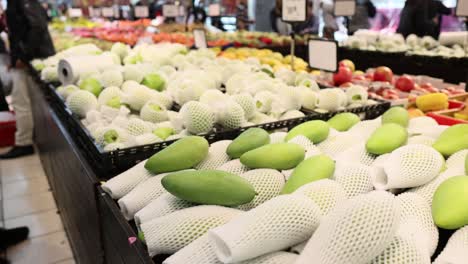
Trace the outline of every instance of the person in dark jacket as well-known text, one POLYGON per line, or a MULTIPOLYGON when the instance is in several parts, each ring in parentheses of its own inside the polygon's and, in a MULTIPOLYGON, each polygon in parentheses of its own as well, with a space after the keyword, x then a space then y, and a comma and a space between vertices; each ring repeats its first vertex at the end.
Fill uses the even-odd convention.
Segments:
POLYGON ((367 0, 359 0, 357 1, 356 2, 356 7, 355 14, 351 19, 349 23, 349 33, 351 36, 355 32, 360 29, 369 29, 370 27, 370 23, 369 18, 373 18, 376 16, 377 12, 376 8, 372 2, 373 1, 367 0))
POLYGON ((46 12, 41 5, 38 0, 8 0, 8 7, 6 11, 9 40, 10 42, 10 55, 11 59, 10 72, 12 78, 13 86, 11 95, 12 99, 12 105, 15 112, 17 130, 15 134, 15 146, 7 153, 0 155, 0 159, 9 159, 28 155, 34 153, 33 143, 32 139, 33 133, 33 121, 28 86, 34 87, 34 83, 27 72, 27 64, 32 60, 36 58, 45 58, 55 54, 55 50, 48 29, 46 12))
POLYGON ((430 0, 429 5, 429 16, 436 24, 436 25, 435 31, 432 36, 436 39, 439 37, 441 29, 442 15, 450 15, 451 13, 451 9, 445 6, 441 1, 437 0, 430 0))
POLYGON ((407 0, 403 9, 400 16, 400 22, 398 27, 397 32, 401 34, 405 37, 411 34, 414 34, 420 37, 428 35, 432 36, 436 32, 437 24, 430 15, 430 0, 407 0))

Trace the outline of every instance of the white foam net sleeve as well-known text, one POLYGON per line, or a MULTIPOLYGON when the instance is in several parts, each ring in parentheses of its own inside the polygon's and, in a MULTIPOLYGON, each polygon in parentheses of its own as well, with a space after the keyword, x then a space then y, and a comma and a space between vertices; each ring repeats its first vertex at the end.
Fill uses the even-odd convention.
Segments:
POLYGON ((195 167, 195 169, 200 170, 213 170, 221 166, 226 163, 230 160, 229 156, 226 153, 227 148, 232 141, 230 140, 223 140, 212 144, 209 148, 208 154, 206 158, 200 163, 195 167))
POLYGON ((353 134, 357 136, 362 138, 362 140, 367 141, 367 140, 377 128, 381 126, 381 120, 379 119, 375 119, 373 120, 368 120, 362 121, 353 126, 349 131, 348 129, 348 133, 353 134))
POLYGON ((295 264, 302 264, 309 263, 312 259, 314 263, 321 264, 354 263, 368 263, 382 252, 391 242, 397 231, 399 223, 400 211, 398 203, 393 195, 387 192, 379 191, 375 191, 370 193, 361 195, 350 199, 339 205, 329 214, 323 218, 320 225, 311 238, 295 264))
POLYGON ((225 171, 236 175, 240 175, 250 170, 249 169, 241 163, 239 159, 235 159, 228 162, 217 168, 217 170, 225 171))
POLYGON ((285 140, 286 135, 287 137, 287 133, 285 132, 275 132, 271 134, 270 135, 270 144, 279 143, 283 143, 285 140))
POLYGON ((176 197, 169 193, 164 193, 156 199, 152 201, 147 205, 135 214, 135 217, 134 217, 137 228, 140 229, 141 224, 149 221, 158 217, 161 217, 174 212, 180 210, 194 206, 196 205, 194 204, 176 197))
POLYGON ((127 220, 133 219, 135 214, 136 213, 147 205, 152 201, 156 199, 161 195, 167 192, 161 184, 161 180, 167 173, 164 174, 156 175, 144 181, 139 184, 131 191, 125 196, 118 200, 118 203, 122 213, 127 220))
POLYGON ((156 218, 148 222, 144 223, 140 226, 145 238, 150 256, 154 256, 158 254, 172 254, 178 251, 206 233, 210 229, 226 223, 235 217, 239 215, 242 211, 230 208, 218 206, 198 206, 180 210, 164 216, 156 218))
POLYGON ((371 179, 371 172, 372 168, 368 166, 362 164, 356 163, 350 163, 339 161, 336 162, 334 176, 334 180, 339 183, 343 187, 347 197, 349 198, 354 197, 358 195, 368 193, 374 189, 371 179))
POLYGON ((300 136, 297 136, 288 141, 288 143, 293 143, 298 145, 302 147, 306 150, 310 148, 314 147, 314 145, 312 141, 306 137, 302 135, 298 135, 300 136))
POLYGON ((408 145, 399 148, 392 152, 384 164, 384 173, 376 173, 372 179, 375 188, 381 190, 386 190, 396 188, 409 188, 423 185, 429 182, 437 176, 441 170, 444 164, 444 160, 441 154, 432 148, 424 145, 408 145))
POLYGON ((458 171, 449 169, 439 174, 436 178, 432 180, 428 183, 418 187, 409 189, 407 192, 409 192, 414 193, 420 195, 430 206, 432 203, 433 196, 437 188, 446 180, 450 178, 455 176, 459 176, 458 171))
POLYGON ((454 233, 450 238, 447 244, 444 249, 439 255, 434 262, 434 264, 460 264, 465 263, 468 259, 468 226, 465 226, 454 233))
POLYGON ((426 131, 429 131, 438 127, 438 124, 433 118, 425 116, 420 117, 412 118, 409 121, 407 130, 409 134, 422 134, 426 131))
POLYGON ((126 171, 109 180, 102 185, 103 190, 107 193, 114 199, 119 199, 127 194, 140 183, 153 176, 150 172, 145 169, 144 166, 147 160, 145 160, 126 171))
POLYGON ((302 186, 293 193, 303 194, 312 200, 321 210, 323 215, 327 215, 331 210, 339 204, 343 202, 347 198, 345 191, 341 185, 335 181, 328 179, 324 179, 312 182, 302 186))
POLYGON ((345 132, 346 133, 338 133, 337 135, 329 137, 324 141, 317 145, 321 152, 328 155, 333 158, 337 157, 341 153, 362 142, 360 137, 357 136, 357 135, 345 132))
POLYGON ((297 254, 301 254, 307 244, 308 240, 306 241, 305 241, 297 245, 292 247, 290 251, 297 254))
POLYGON ((465 160, 468 154, 468 149, 464 149, 457 152, 452 155, 447 159, 446 164, 447 168, 455 170, 461 174, 459 175, 465 175, 465 160))
POLYGON ((209 242, 209 238, 208 234, 204 234, 204 235, 195 240, 165 260, 162 264, 220 264, 223 263, 219 261, 212 246, 209 242))
POLYGON ((295 169, 292 169, 288 170, 282 170, 281 172, 283 175, 286 181, 289 180, 290 176, 291 177, 294 170, 295 169))
POLYGON ((281 251, 280 252, 276 252, 265 255, 249 260, 238 263, 240 264, 283 264, 294 263, 298 256, 298 255, 293 253, 281 251))
POLYGON ((305 159, 307 159, 314 156, 323 154, 321 150, 316 146, 315 145, 311 147, 310 147, 307 149, 306 150, 305 159))
POLYGON ((412 222, 414 223, 415 227, 405 231, 414 234, 417 240, 425 244, 429 256, 432 256, 437 248, 439 236, 438 230, 433 220, 430 205, 420 196, 413 193, 402 193, 396 198, 400 205, 401 212, 400 227, 407 226, 412 222))
POLYGON ((368 166, 372 165, 378 156, 368 153, 366 149, 365 144, 358 144, 354 146, 339 154, 334 157, 335 161, 342 161, 350 163, 360 163, 368 166))
POLYGON ((422 135, 434 138, 434 139, 438 139, 441 134, 448 128, 448 126, 440 125, 429 130, 425 130, 422 134, 422 135))
POLYGON ((253 200, 249 203, 238 206, 237 208, 243 210, 249 210, 256 207, 261 204, 279 195, 285 183, 284 175, 276 170, 270 169, 255 169, 257 170, 252 170, 245 173, 240 176, 248 181, 254 188, 257 194, 253 200))
POLYGON ((435 142, 435 141, 436 140, 431 137, 420 135, 416 135, 418 136, 413 136, 409 138, 407 144, 409 145, 416 144, 420 144, 428 146, 432 146, 435 142))
POLYGON ((254 258, 269 253, 288 248, 306 240, 312 234, 319 224, 322 215, 319 207, 310 199, 304 195, 296 194, 278 196, 237 217, 226 224, 213 229, 209 231, 210 241, 214 248, 219 260, 224 263, 234 263, 254 258))
POLYGON ((397 234, 392 241, 384 251, 370 262, 370 264, 431 264, 430 256, 425 245, 418 240, 418 238, 406 232, 410 230, 410 228, 417 228, 417 226, 408 225, 403 228, 406 230, 399 230, 397 234))

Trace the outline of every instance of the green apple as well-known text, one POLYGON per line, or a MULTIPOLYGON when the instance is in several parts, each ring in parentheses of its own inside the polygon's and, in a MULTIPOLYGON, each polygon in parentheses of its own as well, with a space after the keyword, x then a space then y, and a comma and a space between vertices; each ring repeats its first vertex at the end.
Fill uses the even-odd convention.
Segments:
POLYGON ((141 242, 145 242, 145 237, 143 232, 141 231, 139 232, 138 233, 138 238, 141 242))
POLYGON ((103 138, 105 143, 108 144, 116 142, 118 140, 119 136, 118 132, 115 130, 113 129, 106 132, 105 131, 103 138))
POLYGON ((173 128, 167 127, 162 127, 155 129, 153 132, 153 134, 157 136, 163 140, 165 140, 169 137, 173 135, 175 135, 175 130, 173 128))
POLYGON ((80 89, 86 90, 92 93, 97 97, 98 97, 101 92, 103 88, 101 84, 97 79, 93 78, 86 78, 79 84, 80 89))
POLYGON ((162 91, 164 90, 165 86, 165 80, 160 75, 155 73, 152 73, 145 76, 142 82, 142 84, 150 88, 161 92, 162 91))
POLYGON ((108 101, 107 101, 106 105, 113 108, 118 108, 116 109, 120 108, 121 104, 121 98, 118 96, 116 96, 114 97, 108 101))
POLYGON ((435 224, 439 227, 452 230, 468 225, 468 176, 457 176, 448 179, 441 184, 437 189, 434 194, 432 202, 432 214, 435 224))
POLYGON ((149 107, 156 112, 159 112, 163 110, 160 105, 152 103, 151 104, 150 102, 149 107))

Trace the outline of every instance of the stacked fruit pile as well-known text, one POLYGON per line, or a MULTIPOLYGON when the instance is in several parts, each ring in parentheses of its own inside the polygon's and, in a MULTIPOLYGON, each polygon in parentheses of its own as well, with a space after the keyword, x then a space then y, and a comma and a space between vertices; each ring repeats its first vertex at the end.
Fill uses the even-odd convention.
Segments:
POLYGON ((441 45, 438 41, 431 37, 427 36, 420 38, 414 34, 410 35, 405 39, 401 34, 384 34, 377 32, 365 30, 360 30, 340 44, 343 46, 355 49, 386 52, 404 52, 409 55, 413 54, 427 56, 440 56, 450 58, 454 57, 459 58, 466 57, 467 55, 466 48, 460 45, 456 44, 451 47, 441 45))
POLYGON ((195 136, 183 138, 150 158, 103 184, 103 189, 117 201, 124 216, 129 220, 135 219, 141 240, 145 242, 151 255, 172 254, 164 263, 308 263, 313 260, 319 263, 430 263, 439 243, 439 228, 456 230, 443 251, 437 257, 435 263, 463 263, 468 257, 468 213, 466 205, 468 201, 468 125, 440 126, 428 117, 409 118, 407 111, 401 108, 391 108, 379 119, 362 121, 356 115, 349 113, 338 114, 327 122, 317 120, 304 123, 287 132, 270 133, 258 128, 251 128, 232 141, 224 140, 209 145, 204 138, 195 136))

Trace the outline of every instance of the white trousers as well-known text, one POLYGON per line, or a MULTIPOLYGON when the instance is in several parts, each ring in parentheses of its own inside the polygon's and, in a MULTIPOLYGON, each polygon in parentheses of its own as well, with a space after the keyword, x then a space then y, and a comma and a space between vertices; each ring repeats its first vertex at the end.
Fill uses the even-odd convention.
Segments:
POLYGON ((33 141, 33 119, 31 107, 31 102, 28 89, 28 86, 32 86, 35 85, 28 73, 25 69, 11 69, 10 72, 13 84, 11 95, 13 109, 14 109, 16 118, 16 122, 15 145, 19 146, 23 146, 32 145, 33 141))

